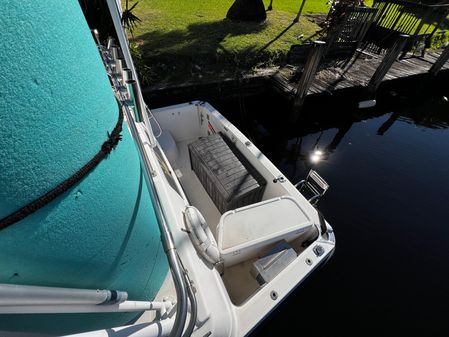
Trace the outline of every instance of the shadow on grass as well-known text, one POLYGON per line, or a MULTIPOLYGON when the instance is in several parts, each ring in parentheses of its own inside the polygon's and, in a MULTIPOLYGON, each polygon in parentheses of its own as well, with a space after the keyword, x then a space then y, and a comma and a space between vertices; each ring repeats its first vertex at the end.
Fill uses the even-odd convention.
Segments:
POLYGON ((291 24, 290 24, 280 33, 273 39, 266 44, 261 48, 260 48, 259 52, 262 52, 267 49, 267 48, 281 37, 291 28, 297 23, 293 21, 291 24))
POLYGON ((261 24, 234 22, 227 20, 190 24, 185 30, 163 31, 155 31, 146 33, 136 38, 142 51, 145 62, 152 70, 152 79, 150 84, 169 82, 182 82, 197 79, 201 79, 210 75, 235 75, 250 69, 258 63, 261 59, 257 46, 249 43, 242 35, 257 34, 264 30, 265 25, 261 24), (225 40, 237 36, 242 36, 242 38, 226 44, 232 47, 225 47, 225 40))

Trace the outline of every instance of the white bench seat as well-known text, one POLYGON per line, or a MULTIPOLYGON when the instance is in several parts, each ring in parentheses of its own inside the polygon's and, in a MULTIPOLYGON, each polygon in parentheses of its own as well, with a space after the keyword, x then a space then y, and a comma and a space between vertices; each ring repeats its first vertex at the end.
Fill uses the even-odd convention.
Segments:
POLYGON ((233 210, 227 212, 221 216, 219 224, 217 228, 218 247, 225 266, 231 266, 254 257, 258 256, 263 249, 272 244, 283 239, 287 241, 294 240, 309 229, 313 224, 311 220, 294 198, 287 196, 282 196, 233 210))

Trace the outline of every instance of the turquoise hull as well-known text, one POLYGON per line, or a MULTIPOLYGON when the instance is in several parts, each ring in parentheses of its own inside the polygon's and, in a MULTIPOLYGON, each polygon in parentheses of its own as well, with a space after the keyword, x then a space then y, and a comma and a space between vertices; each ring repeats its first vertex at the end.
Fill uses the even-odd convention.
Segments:
MULTIPOLYGON (((117 122, 119 111, 101 60, 77 1, 2 0, 0 4, 0 26, 2 30, 0 42, 0 82, 0 218, 7 216, 50 190, 73 174, 96 154, 117 122)), ((38 211, 13 225, 0 231, 0 283, 120 290, 127 291, 131 300, 152 300, 167 274, 168 268, 152 203, 141 169, 137 151, 125 123, 122 131, 123 139, 112 153, 74 187, 38 211)), ((0 315, 0 330, 48 332, 64 334, 123 325, 135 319, 139 313, 116 314, 26 315, 0 315)))

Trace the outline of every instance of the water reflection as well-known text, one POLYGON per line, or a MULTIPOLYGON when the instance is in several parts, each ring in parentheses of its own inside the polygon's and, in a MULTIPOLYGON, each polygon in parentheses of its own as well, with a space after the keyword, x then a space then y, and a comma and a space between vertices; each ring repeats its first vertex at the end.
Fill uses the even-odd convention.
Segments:
POLYGON ((401 115, 397 112, 393 112, 387 120, 381 125, 377 131, 377 135, 384 135, 398 119, 400 116, 401 115))
POLYGON ((287 125, 279 116, 284 106, 259 105, 247 108, 249 118, 257 117, 257 128, 246 131, 257 145, 293 183, 303 179, 311 167, 316 169, 331 186, 318 206, 334 228, 337 239, 336 252, 329 263, 296 291, 268 322, 260 327, 252 336, 272 336, 279 332, 279 326, 289 326, 301 317, 300 335, 321 335, 315 328, 322 325, 324 316, 333 334, 347 336, 449 336, 449 329, 446 318, 449 300, 449 212, 444 203, 449 197, 449 162, 449 104, 440 97, 432 99, 426 97, 398 98, 380 103, 376 108, 364 110, 347 110, 344 104, 329 108, 314 104, 301 118, 296 125, 287 125))
MULTIPOLYGON (((343 142, 354 126, 377 121, 375 135, 380 136, 386 136, 396 125, 405 123, 424 130, 429 129, 449 129, 449 103, 440 97, 429 100, 412 100, 399 97, 394 103, 387 106, 379 106, 373 109, 345 111, 335 111, 334 109, 324 108, 306 111, 295 125, 286 125, 282 119, 274 119, 270 107, 265 108, 269 113, 262 114, 260 110, 257 111, 257 119, 253 119, 247 132, 258 147, 294 182, 299 179, 310 169, 329 161, 338 148, 343 142)), ((249 107, 247 118, 251 118, 251 107, 249 107)))
POLYGON ((309 160, 310 158, 311 163, 316 164, 320 162, 320 161, 324 159, 324 154, 325 154, 322 150, 316 149, 314 150, 313 150, 311 154, 309 160))

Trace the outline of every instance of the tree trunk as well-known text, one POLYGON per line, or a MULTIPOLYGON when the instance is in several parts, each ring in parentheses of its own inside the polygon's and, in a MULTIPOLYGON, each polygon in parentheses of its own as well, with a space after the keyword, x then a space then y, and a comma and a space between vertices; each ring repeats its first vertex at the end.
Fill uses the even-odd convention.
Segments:
POLYGON ((263 22, 266 18, 266 13, 264 5, 262 0, 235 0, 235 1, 228 11, 227 15, 226 17, 231 20, 240 21, 263 22))

